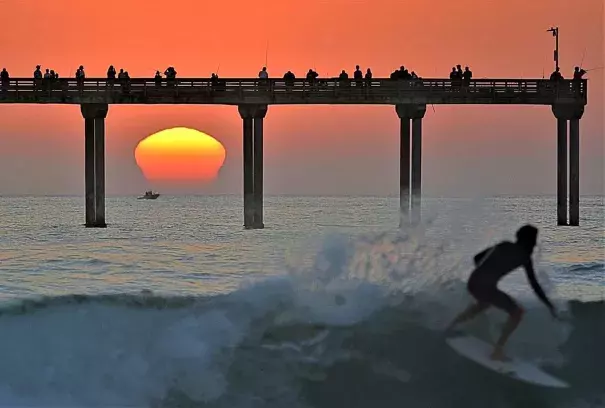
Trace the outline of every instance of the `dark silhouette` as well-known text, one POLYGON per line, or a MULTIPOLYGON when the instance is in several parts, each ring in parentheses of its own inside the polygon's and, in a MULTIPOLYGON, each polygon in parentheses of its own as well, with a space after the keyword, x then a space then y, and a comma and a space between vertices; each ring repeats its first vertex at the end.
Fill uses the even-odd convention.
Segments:
POLYGON ((77 70, 76 69, 75 78, 77 79, 78 83, 83 83, 83 82, 85 78, 85 73, 84 68, 81 64, 77 70))
POLYGON ((261 71, 259 71, 258 77, 261 79, 268 79, 269 77, 266 67, 262 67, 261 71))
POLYGON ((115 83, 116 77, 116 71, 113 65, 110 65, 107 72, 107 84, 112 88, 113 88, 115 83))
POLYGON ((356 65, 356 68, 353 75, 357 87, 359 87, 363 86, 363 74, 361 70, 359 65, 356 65))
POLYGON ((583 77, 586 73, 586 71, 576 66, 574 69, 572 84, 573 91, 577 93, 580 93, 581 89, 581 83, 583 79, 583 77))
POLYGON ((294 86, 295 74, 289 70, 284 74, 283 78, 285 81, 286 86, 288 89, 288 90, 294 86))
POLYGON ((1 72, 0 73, 0 80, 1 86, 3 91, 6 91, 8 89, 10 82, 10 76, 6 68, 3 68, 1 72))
POLYGON ((561 73, 560 72, 560 68, 557 67, 555 71, 550 75, 550 80, 553 81, 559 81, 564 79, 561 73))
POLYGON ((584 78, 582 77, 588 72, 576 66, 574 69, 573 80, 576 81, 580 81, 584 78))
POLYGON ((448 330, 460 323, 471 319, 491 306, 499 308, 507 312, 509 317, 495 346, 491 356, 493 360, 506 360, 503 350, 505 344, 522 319, 524 311, 510 296, 497 288, 498 282, 505 276, 517 268, 523 266, 530 284, 535 293, 549 309, 553 317, 557 316, 553 305, 548 299, 536 279, 531 256, 537 241, 538 229, 530 225, 525 225, 518 230, 516 234, 517 241, 513 243, 509 241, 504 241, 482 251, 474 257, 475 268, 468 281, 467 288, 470 293, 477 301, 455 318, 448 328, 448 330))
POLYGON ((457 72, 455 67, 452 67, 452 71, 451 71, 449 76, 450 80, 455 80, 457 77, 457 72))
POLYGON ((175 86, 177 73, 174 67, 170 66, 165 70, 164 74, 166 78, 167 85, 170 86, 175 86))
POLYGON ((162 78, 161 74, 159 70, 156 70, 155 77, 154 75, 154 80, 156 88, 160 88, 162 85, 162 78))
POLYGON ((41 66, 37 64, 36 69, 33 74, 34 79, 37 80, 41 80, 43 77, 43 75, 41 71, 41 66))
POLYGON ((372 72, 370 68, 367 68, 365 76, 366 81, 367 80, 371 80, 373 76, 372 77, 372 72))
POLYGON ((306 75, 306 79, 311 85, 315 85, 318 77, 319 76, 317 72, 316 73, 313 69, 309 69, 309 70, 306 75))
POLYGON ((466 66, 463 73, 462 72, 463 85, 468 87, 470 84, 472 77, 472 71, 468 68, 470 67, 466 66))

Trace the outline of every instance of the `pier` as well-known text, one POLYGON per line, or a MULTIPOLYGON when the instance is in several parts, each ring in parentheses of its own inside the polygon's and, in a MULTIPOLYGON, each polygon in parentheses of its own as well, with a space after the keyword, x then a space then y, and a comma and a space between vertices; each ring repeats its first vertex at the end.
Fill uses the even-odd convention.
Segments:
POLYGON ((124 81, 92 78, 79 81, 71 79, 40 80, 17 78, 2 83, 0 91, 0 104, 79 104, 84 120, 85 152, 85 218, 87 227, 106 227, 105 212, 105 119, 111 104, 216 104, 237 106, 243 123, 243 171, 244 229, 263 229, 263 123, 270 105, 392 105, 400 120, 400 207, 402 219, 419 220, 421 203, 422 125, 427 105, 448 104, 545 105, 550 107, 556 119, 557 141, 557 225, 579 225, 579 159, 580 123, 587 100, 587 80, 501 79, 485 79, 466 81, 443 79, 424 79, 402 80, 383 79, 359 80, 320 79, 312 82, 305 80, 231 78, 227 79, 192 78, 164 80, 160 83, 150 79, 133 78, 124 81))

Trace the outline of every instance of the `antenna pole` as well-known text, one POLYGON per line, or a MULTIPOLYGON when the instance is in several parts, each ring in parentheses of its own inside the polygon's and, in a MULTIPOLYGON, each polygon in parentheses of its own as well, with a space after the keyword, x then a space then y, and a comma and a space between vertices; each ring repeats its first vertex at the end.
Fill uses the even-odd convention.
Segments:
POLYGON ((555 37, 555 48, 554 52, 555 70, 558 71, 559 69, 559 27, 552 27, 546 31, 548 32, 552 32, 553 37, 555 37))

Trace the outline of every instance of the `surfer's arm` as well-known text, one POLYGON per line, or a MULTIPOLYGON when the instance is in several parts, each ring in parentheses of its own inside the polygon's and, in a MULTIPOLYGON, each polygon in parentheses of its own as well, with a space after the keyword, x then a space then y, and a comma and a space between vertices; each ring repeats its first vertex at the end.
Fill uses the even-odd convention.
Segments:
POLYGON ((538 297, 550 310, 554 315, 554 307, 547 297, 537 280, 535 274, 532 261, 530 259, 524 266, 526 273, 528 279, 533 290, 538 297))

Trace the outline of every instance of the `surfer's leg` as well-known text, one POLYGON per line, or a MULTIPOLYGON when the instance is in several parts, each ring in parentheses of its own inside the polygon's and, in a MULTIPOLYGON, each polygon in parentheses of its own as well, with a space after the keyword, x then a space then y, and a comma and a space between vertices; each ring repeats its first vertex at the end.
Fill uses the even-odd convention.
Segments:
POLYGON ((508 319, 503 328, 501 335, 494 348, 491 358, 494 360, 498 360, 505 361, 507 358, 504 353, 504 347, 510 336, 515 330, 522 319, 524 311, 509 295, 499 290, 498 289, 494 295, 492 303, 495 306, 507 312, 509 315, 508 319))
POLYGON ((471 319, 488 308, 490 306, 489 303, 478 301, 478 302, 470 304, 467 308, 454 319, 447 328, 446 331, 450 331, 454 327, 459 324, 463 322, 471 319))

